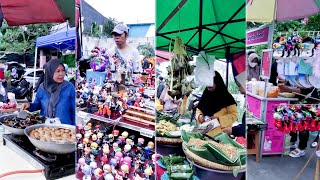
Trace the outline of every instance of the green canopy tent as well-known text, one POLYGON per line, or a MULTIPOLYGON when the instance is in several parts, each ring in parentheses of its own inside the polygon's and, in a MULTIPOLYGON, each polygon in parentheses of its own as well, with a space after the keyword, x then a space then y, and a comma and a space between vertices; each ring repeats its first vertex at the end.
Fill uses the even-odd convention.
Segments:
POLYGON ((192 54, 197 54, 201 51, 204 51, 208 54, 213 55, 217 58, 227 58, 227 72, 228 70, 228 65, 231 55, 245 50, 246 25, 245 20, 246 12, 245 10, 246 0, 226 0, 222 1, 212 0, 156 0, 156 50, 169 51, 171 42, 172 46, 171 49, 172 51, 175 38, 177 35, 181 38, 186 47, 187 53, 192 54))
POLYGON ((156 6, 157 15, 156 24, 156 50, 169 51, 170 42, 173 42, 176 36, 179 36, 185 44, 188 52, 192 54, 196 54, 202 50, 209 54, 216 56, 218 58, 225 58, 226 56, 227 47, 230 47, 230 53, 236 53, 245 50, 245 1, 243 0, 238 1, 230 0, 219 1, 213 0, 158 0, 156 6))

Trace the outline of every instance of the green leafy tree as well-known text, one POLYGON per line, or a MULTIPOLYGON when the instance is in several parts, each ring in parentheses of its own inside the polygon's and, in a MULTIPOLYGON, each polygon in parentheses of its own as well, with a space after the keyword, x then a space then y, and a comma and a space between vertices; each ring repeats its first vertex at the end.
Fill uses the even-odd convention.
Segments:
POLYGON ((35 43, 37 38, 43 36, 48 35, 51 28, 51 27, 56 24, 36 24, 24 26, 8 26, 6 22, 4 22, 0 30, 0 50, 2 51, 19 52, 24 52, 28 51, 32 53, 34 52, 35 48, 35 43))
POLYGON ((154 47, 149 43, 145 45, 139 45, 137 48, 140 54, 146 57, 147 58, 154 57, 155 55, 154 47))
POLYGON ((115 27, 118 22, 115 18, 113 18, 109 17, 107 22, 103 25, 103 35, 108 36, 106 37, 111 37, 111 32, 112 32, 114 27, 115 27))
POLYGON ((302 28, 306 31, 319 31, 320 29, 320 13, 317 14, 317 15, 309 17, 308 19, 308 23, 302 28))
POLYGON ((68 67, 75 67, 75 54, 69 54, 67 55, 63 55, 61 58, 61 60, 63 63, 68 65, 68 67))

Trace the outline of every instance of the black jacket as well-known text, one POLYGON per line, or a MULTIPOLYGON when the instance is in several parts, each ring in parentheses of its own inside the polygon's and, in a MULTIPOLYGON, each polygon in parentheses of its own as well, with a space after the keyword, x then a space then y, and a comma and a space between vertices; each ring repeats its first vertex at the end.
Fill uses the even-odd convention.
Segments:
POLYGON ((232 135, 236 137, 241 137, 239 136, 245 137, 246 133, 246 125, 245 114, 244 112, 242 119, 242 124, 240 124, 237 126, 232 127, 232 135))

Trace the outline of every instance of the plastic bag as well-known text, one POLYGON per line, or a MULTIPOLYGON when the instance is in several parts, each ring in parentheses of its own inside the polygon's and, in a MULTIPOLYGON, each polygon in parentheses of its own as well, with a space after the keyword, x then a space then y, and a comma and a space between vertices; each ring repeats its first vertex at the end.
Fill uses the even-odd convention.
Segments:
POLYGON ((194 56, 194 57, 196 61, 195 76, 195 82, 197 85, 204 86, 213 86, 213 79, 215 75, 214 64, 215 59, 214 56, 209 56, 204 53, 205 52, 200 52, 198 56, 194 56))

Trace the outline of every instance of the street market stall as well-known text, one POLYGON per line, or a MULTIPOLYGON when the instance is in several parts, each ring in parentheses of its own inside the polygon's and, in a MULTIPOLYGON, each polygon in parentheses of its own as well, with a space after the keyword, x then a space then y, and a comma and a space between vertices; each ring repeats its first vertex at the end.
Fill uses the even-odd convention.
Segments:
MULTIPOLYGON (((10 112, 9 114, 4 114, 0 116, 1 127, 0 125, 1 143, 0 147, 1 153, 0 177, 2 178, 10 175, 17 179, 56 179, 58 178, 67 179, 75 172, 74 168, 75 164, 75 144, 75 140, 72 136, 75 130, 74 126, 62 124, 49 124, 45 123, 46 117, 39 116, 37 113, 19 114, 10 112), (50 136, 44 136, 40 138, 39 134, 53 134, 56 132, 56 137, 61 140, 57 140, 50 136), (27 176, 25 173, 29 173, 27 176)), ((8 25, 13 26, 43 23, 60 23, 68 21, 71 26, 74 24, 75 5, 75 1, 44 1, 38 2, 31 0, 21 2, 4 0, 0 2, 1 10, 0 27, 4 18, 8 25)), ((19 105, 15 102, 16 105, 19 109, 19 105)), ((11 101, 9 106, 13 105, 11 101)), ((38 61, 36 57, 35 62, 38 61)), ((50 43, 56 43, 56 41, 50 43)), ((8 98, 14 100, 14 98, 8 98)))
MULTIPOLYGON (((273 38, 275 22, 291 20, 302 18, 319 13, 319 8, 316 2, 311 0, 307 2, 302 2, 296 1, 287 4, 281 1, 256 1, 247 4, 247 22, 266 22, 271 23, 247 32, 247 47, 264 44, 268 44, 268 49, 262 50, 261 61, 261 66, 259 79, 249 79, 247 92, 247 98, 249 115, 249 119, 256 119, 258 123, 267 123, 267 128, 261 130, 255 135, 256 142, 254 146, 258 153, 256 160, 258 161, 258 156, 270 154, 283 154, 285 151, 285 134, 279 131, 273 122, 274 119, 273 114, 275 107, 280 104, 291 104, 298 102, 297 94, 287 93, 281 93, 278 87, 268 82, 271 76, 275 75, 271 73, 272 59, 273 57, 277 63, 276 70, 278 74, 278 78, 289 81, 290 87, 301 88, 313 88, 313 91, 317 91, 317 83, 310 84, 319 80, 317 67, 312 70, 311 65, 316 62, 316 38, 311 35, 312 42, 308 40, 302 40, 308 38, 299 36, 299 32, 291 34, 286 32, 286 36, 281 36, 274 42, 273 38), (287 11, 288 5, 294 7, 298 7, 302 10, 298 12, 293 10, 287 11)), ((279 84, 280 89, 283 85, 279 84)))
MULTIPOLYGON (((233 2, 229 1, 220 2, 204 1, 175 1, 157 1, 157 17, 156 38, 157 46, 156 61, 161 72, 156 76, 159 78, 156 104, 157 114, 156 112, 157 150, 161 157, 157 161, 157 179, 172 178, 179 176, 183 179, 205 179, 206 177, 232 179, 240 179, 244 173, 245 162, 243 154, 244 147, 224 133, 219 136, 211 137, 201 132, 201 128, 195 120, 196 109, 202 93, 204 89, 201 85, 206 86, 205 78, 211 81, 210 74, 214 74, 214 69, 215 61, 221 61, 226 62, 227 72, 226 84, 228 84, 229 67, 229 63, 236 59, 236 55, 244 51, 245 45, 244 37, 245 33, 242 29, 245 19, 244 1, 233 2), (239 156, 235 157, 235 161, 232 160, 228 162, 228 155, 222 150, 224 147, 233 149, 239 156), (223 153, 220 157, 213 149, 223 153), (176 171, 177 167, 182 169, 181 174, 176 171), (207 62, 201 67, 201 62, 207 61, 207 62), (222 7, 226 11, 219 11, 222 7), (198 74, 203 73, 201 78, 198 74), (222 156, 227 158, 223 160, 222 156), (168 64, 166 68, 164 64, 168 64)), ((238 68, 235 76, 241 74, 244 69, 238 68)))

